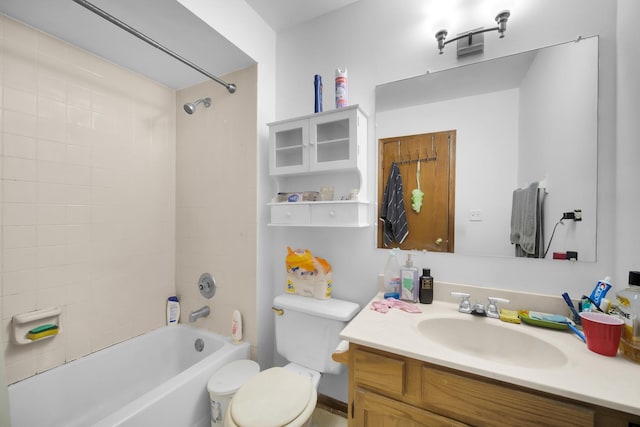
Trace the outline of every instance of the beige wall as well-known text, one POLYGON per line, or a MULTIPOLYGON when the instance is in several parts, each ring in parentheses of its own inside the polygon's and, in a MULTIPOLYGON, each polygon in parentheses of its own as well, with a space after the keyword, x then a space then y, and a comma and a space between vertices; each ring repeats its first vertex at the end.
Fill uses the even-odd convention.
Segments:
POLYGON ((176 289, 181 300, 182 322, 188 323, 189 312, 209 304, 211 316, 196 321, 195 325, 223 335, 230 335, 232 311, 236 309, 242 313, 245 338, 252 346, 252 358, 256 359, 257 327, 256 301, 257 227, 257 148, 256 144, 257 124, 257 65, 225 76, 224 81, 235 83, 239 89, 231 95, 223 86, 209 81, 177 92, 177 102, 179 110, 177 114, 176 184, 176 289), (217 293, 209 301, 200 295, 197 284, 199 277, 204 272, 210 273, 217 281, 217 293), (193 114, 189 115, 181 111, 183 103, 211 96, 212 104, 208 109, 201 103, 193 114))
POLYGON ((7 381, 11 383, 165 324, 165 299, 175 292, 175 91, 164 87, 5 17, 1 17, 2 123, 1 239, 2 283, 0 296, 4 353, 7 381), (53 339, 21 346, 10 343, 12 315, 50 306, 62 306, 61 334, 53 339))

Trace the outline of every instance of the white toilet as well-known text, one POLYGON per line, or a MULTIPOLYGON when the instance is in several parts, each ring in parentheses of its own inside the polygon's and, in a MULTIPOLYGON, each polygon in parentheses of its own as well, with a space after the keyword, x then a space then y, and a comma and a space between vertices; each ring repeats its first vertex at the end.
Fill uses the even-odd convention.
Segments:
POLYGON ((229 427, 294 427, 311 425, 311 417, 317 401, 317 387, 322 373, 339 374, 344 367, 331 359, 331 355, 340 342, 339 333, 359 310, 359 304, 335 299, 322 300, 298 295, 287 294, 274 297, 273 308, 276 313, 275 323, 276 345, 278 353, 291 362, 283 368, 277 367, 265 370, 249 380, 239 389, 230 402, 225 419, 225 425, 229 427))

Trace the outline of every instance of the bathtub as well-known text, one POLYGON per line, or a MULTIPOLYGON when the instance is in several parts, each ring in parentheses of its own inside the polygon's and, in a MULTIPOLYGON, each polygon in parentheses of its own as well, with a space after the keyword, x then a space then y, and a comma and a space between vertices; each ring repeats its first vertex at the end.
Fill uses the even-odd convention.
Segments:
POLYGON ((34 376, 9 386, 9 396, 12 427, 68 426, 73 427, 115 427, 176 426, 205 427, 210 425, 210 406, 206 384, 215 371, 230 361, 249 358, 249 343, 234 345, 229 339, 209 332, 180 325, 161 328, 34 376), (195 341, 200 338, 205 345, 201 351, 196 350, 195 341))

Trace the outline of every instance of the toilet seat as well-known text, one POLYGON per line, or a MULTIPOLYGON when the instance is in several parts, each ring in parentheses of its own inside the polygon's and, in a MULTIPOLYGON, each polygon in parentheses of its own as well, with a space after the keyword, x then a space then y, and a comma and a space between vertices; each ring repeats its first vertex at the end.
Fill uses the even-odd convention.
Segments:
POLYGON ((277 367, 263 371, 251 379, 240 388, 231 401, 225 418, 226 426, 247 427, 297 427, 305 425, 310 419, 315 407, 317 399, 317 392, 309 378, 299 375, 284 368, 277 367))

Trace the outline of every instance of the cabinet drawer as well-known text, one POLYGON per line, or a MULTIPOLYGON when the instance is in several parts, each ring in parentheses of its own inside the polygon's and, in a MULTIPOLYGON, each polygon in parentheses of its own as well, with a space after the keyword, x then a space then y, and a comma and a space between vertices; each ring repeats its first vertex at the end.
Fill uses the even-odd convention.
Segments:
POLYGON ((307 204, 290 204, 275 205, 271 206, 271 224, 282 224, 301 225, 310 224, 310 206, 307 204))
POLYGON ((356 350, 354 354, 354 378, 355 382, 364 386, 369 386, 379 390, 399 396, 403 395, 405 388, 405 367, 406 363, 404 360, 371 353, 360 350, 356 350))
POLYGON ((428 409, 463 422, 474 424, 481 419, 484 426, 504 426, 508 425, 529 426, 594 426, 595 413, 591 409, 555 400, 497 384, 485 382, 428 367, 422 367, 422 397, 424 406, 428 409))
POLYGON ((315 225, 332 226, 358 226, 366 223, 366 206, 359 203, 318 203, 311 206, 311 223, 315 225))

